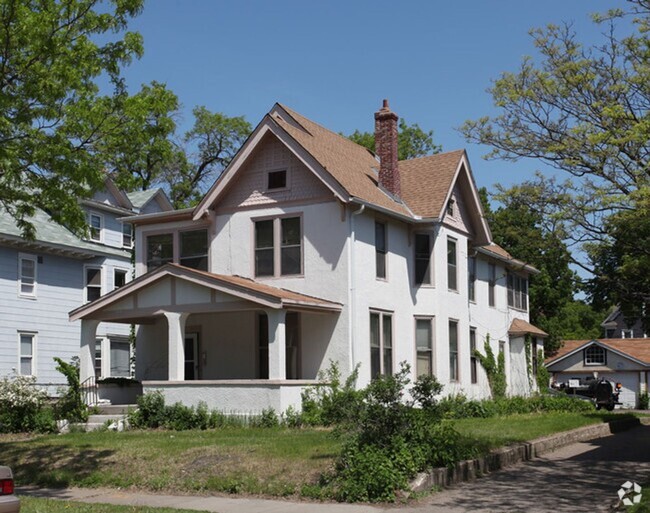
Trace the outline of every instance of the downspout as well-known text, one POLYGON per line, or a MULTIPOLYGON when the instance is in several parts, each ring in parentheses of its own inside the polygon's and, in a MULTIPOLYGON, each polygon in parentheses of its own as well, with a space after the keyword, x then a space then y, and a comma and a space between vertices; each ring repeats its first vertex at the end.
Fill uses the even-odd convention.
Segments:
POLYGON ((352 211, 349 217, 349 228, 350 236, 348 250, 348 278, 349 290, 348 295, 349 315, 348 328, 350 368, 351 373, 354 369, 355 364, 354 343, 354 329, 353 325, 355 321, 356 272, 355 267, 355 250, 356 238, 355 217, 363 213, 366 205, 362 204, 357 211, 352 211))

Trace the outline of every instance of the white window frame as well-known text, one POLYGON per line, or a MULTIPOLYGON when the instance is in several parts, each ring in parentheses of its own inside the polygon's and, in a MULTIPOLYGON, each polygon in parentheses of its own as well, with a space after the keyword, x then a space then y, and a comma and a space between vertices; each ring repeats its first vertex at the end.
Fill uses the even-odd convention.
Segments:
POLYGON ((17 332, 18 349, 18 357, 17 374, 25 376, 29 376, 36 377, 36 362, 37 332, 23 330, 17 332), (31 337, 31 355, 23 355, 22 350, 22 336, 27 336, 31 337), (31 374, 22 374, 22 358, 29 358, 31 362, 30 366, 31 370, 31 374))
MULTIPOLYGON (((100 287, 99 285, 100 293, 100 297, 104 295, 105 291, 105 281, 104 270, 103 266, 97 265, 85 265, 83 268, 83 303, 89 303, 87 290, 88 289, 87 278, 87 270, 91 269, 95 269, 99 270, 100 274, 100 287)), ((97 288, 96 286, 92 286, 92 288, 97 288)))
POLYGON ((469 333, 470 362, 470 384, 478 384, 478 360, 474 353, 477 351, 476 341, 477 343, 477 330, 475 326, 470 326, 469 333))
POLYGON ((449 379, 450 383, 460 383, 461 379, 460 350, 460 321, 457 319, 450 319, 448 321, 448 330, 447 335, 448 341, 449 363, 449 379), (452 366, 451 336, 451 325, 454 324, 456 328, 456 349, 455 353, 456 357, 454 366, 452 366), (452 368, 454 368, 456 376, 452 378, 452 368))
POLYGON ((476 294, 476 285, 477 277, 478 261, 475 256, 469 256, 468 259, 468 301, 472 303, 477 303, 476 294))
POLYGON ((89 212, 88 215, 89 237, 90 241, 102 243, 104 242, 104 215, 94 212, 89 212), (93 238, 93 233, 92 218, 95 217, 99 219, 99 238, 93 238))
POLYGON ((459 262, 458 255, 458 239, 451 237, 447 237, 446 253, 447 263, 446 267, 447 269, 447 290, 454 292, 459 292, 459 283, 458 262, 459 262), (453 243, 454 249, 454 264, 451 263, 449 257, 449 245, 453 243), (451 276, 452 266, 455 279, 455 283, 454 287, 451 286, 449 277, 451 276))
POLYGON ((19 253, 18 258, 18 280, 17 285, 18 289, 18 296, 22 298, 32 299, 36 299, 37 295, 37 287, 38 265, 38 259, 37 255, 27 254, 23 253, 19 253), (34 272, 32 288, 32 293, 27 293, 22 291, 23 278, 23 269, 22 264, 24 260, 32 261, 34 265, 34 272))
POLYGON ((584 366, 602 366, 607 365, 607 354, 606 349, 601 346, 597 345, 592 345, 584 349, 584 366), (589 355, 590 351, 593 353, 595 349, 599 350, 599 353, 602 354, 602 359, 596 360, 593 355, 589 355))
MULTIPOLYGON (((252 267, 252 275, 257 279, 272 279, 289 277, 298 278, 304 277, 305 262, 304 253, 304 219, 302 211, 279 216, 252 218, 252 257, 251 261, 252 267), (291 219, 298 218, 300 223, 300 271, 296 274, 282 274, 282 221, 286 219, 291 219), (256 270, 256 227, 258 222, 263 222, 266 221, 272 221, 273 237, 273 274, 258 276, 256 270)), ((288 247, 296 247, 294 246, 285 246, 288 247)))
POLYGON ((496 264, 492 262, 488 262, 488 306, 492 308, 496 308, 497 304, 496 295, 496 280, 497 282, 496 273, 496 264))
MULTIPOLYGON (((370 328, 371 319, 373 315, 377 315, 379 319, 379 375, 393 375, 395 371, 394 367, 395 353, 395 330, 394 321, 395 317, 393 312, 375 309, 371 309, 369 317, 369 349, 372 350, 372 332, 370 328), (390 366, 389 370, 390 374, 387 373, 385 367, 386 367, 385 356, 384 354, 386 349, 385 343, 384 322, 384 317, 389 317, 390 319, 391 330, 390 335, 391 344, 390 348, 391 356, 390 366)), ((375 378, 372 374, 372 363, 371 366, 371 379, 375 378)), ((372 362, 372 354, 370 354, 370 362, 372 362)))
POLYGON ((433 376, 436 375, 435 360, 435 335, 434 316, 416 315, 414 318, 414 338, 415 360, 414 370, 415 374, 415 378, 419 377, 417 370, 418 360, 421 352, 422 353, 428 352, 430 371, 429 376, 433 376), (423 321, 428 322, 430 331, 429 348, 424 350, 418 346, 417 333, 417 327, 418 323, 423 321))
POLYGON ((122 247, 130 249, 133 248, 134 240, 134 234, 133 225, 127 222, 122 222, 122 247), (125 228, 129 229, 128 233, 125 233, 125 228), (127 236, 129 243, 125 243, 127 236))
POLYGON ((125 281, 124 285, 128 284, 130 280, 129 279, 129 270, 124 268, 114 267, 113 270, 113 290, 115 290, 119 287, 116 284, 116 276, 118 272, 123 272, 125 275, 125 281))
POLYGON ((528 310, 528 281, 527 277, 521 276, 515 273, 508 272, 506 278, 506 286, 508 307, 517 310, 527 312, 528 310))
POLYGON ((623 339, 627 339, 634 338, 634 330, 629 328, 627 329, 621 329, 621 338, 623 339))

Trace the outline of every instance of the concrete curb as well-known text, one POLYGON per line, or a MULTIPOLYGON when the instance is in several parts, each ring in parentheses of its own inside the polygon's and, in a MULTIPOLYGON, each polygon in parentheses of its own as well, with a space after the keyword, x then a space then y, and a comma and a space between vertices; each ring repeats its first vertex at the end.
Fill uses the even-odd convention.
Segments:
POLYGON ((411 482, 409 486, 411 491, 422 491, 429 490, 433 487, 445 488, 463 482, 473 480, 490 472, 500 470, 518 463, 531 460, 536 457, 574 443, 595 439, 626 430, 641 425, 650 425, 650 416, 640 418, 630 418, 592 425, 514 445, 497 449, 482 457, 471 460, 462 461, 450 468, 435 468, 428 472, 419 473, 411 482))

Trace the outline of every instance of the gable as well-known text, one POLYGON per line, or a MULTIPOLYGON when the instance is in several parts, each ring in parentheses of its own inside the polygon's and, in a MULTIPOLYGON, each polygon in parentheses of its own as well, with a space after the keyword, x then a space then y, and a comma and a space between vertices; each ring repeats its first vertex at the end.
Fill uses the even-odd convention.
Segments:
POLYGON ((310 200, 325 198, 329 199, 333 198, 331 193, 306 165, 301 162, 287 146, 271 133, 266 133, 249 157, 238 171, 235 180, 233 180, 217 205, 218 210, 310 200), (268 188, 268 173, 275 171, 286 171, 286 187, 275 190, 268 188))
POLYGON ((581 347, 574 352, 569 354, 564 358, 548 364, 549 371, 554 372, 585 372, 590 373, 597 372, 600 374, 619 371, 642 370, 647 369, 644 365, 626 355, 614 350, 605 344, 600 344, 596 342, 592 342, 581 347), (604 365, 597 365, 585 364, 584 353, 587 347, 597 346, 604 349, 606 358, 604 365))
POLYGON ((443 218, 443 222, 451 227, 468 234, 472 237, 474 236, 475 232, 468 209, 469 205, 467 203, 457 183, 453 189, 450 199, 453 205, 451 215, 448 211, 449 208, 445 207, 445 213, 443 218))

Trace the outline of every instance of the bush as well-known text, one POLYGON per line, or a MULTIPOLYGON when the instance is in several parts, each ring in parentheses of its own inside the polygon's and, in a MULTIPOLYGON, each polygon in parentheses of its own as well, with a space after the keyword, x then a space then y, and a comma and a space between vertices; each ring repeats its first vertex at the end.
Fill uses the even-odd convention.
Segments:
POLYGON ((51 409, 44 405, 47 397, 45 391, 37 387, 35 383, 35 378, 26 376, 15 375, 10 377, 5 377, 0 380, 0 432, 53 432, 56 427, 51 409))
POLYGON ((69 364, 56 356, 54 359, 57 364, 56 370, 65 376, 68 384, 68 388, 61 396, 55 405, 54 409, 54 413, 57 419, 65 419, 71 422, 87 422, 89 413, 87 405, 83 402, 80 381, 80 371, 79 360, 76 356, 69 364))
POLYGON ((157 428, 162 426, 165 422, 166 413, 165 410, 165 402, 163 394, 159 391, 149 392, 138 397, 137 400, 138 409, 128 413, 129 424, 133 427, 138 428, 157 428))
POLYGON ((358 365, 346 380, 342 382, 340 370, 336 362, 331 362, 330 367, 325 371, 319 373, 319 378, 324 384, 306 388, 302 395, 302 422, 307 425, 317 425, 330 426, 344 424, 354 419, 357 415, 361 406, 362 396, 361 392, 355 389, 358 376, 358 365))
POLYGON ((650 397, 648 393, 649 392, 644 392, 640 394, 639 399, 639 409, 645 410, 649 409, 650 403, 650 397))

